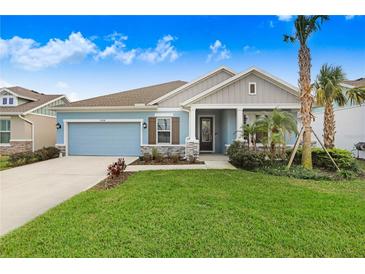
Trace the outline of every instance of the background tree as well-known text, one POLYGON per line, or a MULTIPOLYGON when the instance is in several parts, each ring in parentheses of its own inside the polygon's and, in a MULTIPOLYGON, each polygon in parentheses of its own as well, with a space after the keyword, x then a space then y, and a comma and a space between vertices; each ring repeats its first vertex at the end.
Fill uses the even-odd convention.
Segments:
POLYGON ((299 83, 301 107, 300 111, 302 124, 304 128, 302 162, 303 168, 312 169, 311 144, 311 121, 312 123, 311 111, 313 100, 311 93, 311 57, 310 50, 307 45, 308 38, 315 32, 319 30, 323 22, 329 19, 329 16, 304 16, 302 15, 297 17, 294 23, 295 31, 293 35, 284 35, 284 41, 293 43, 298 41, 300 46, 298 54, 299 74, 299 83))
POLYGON ((335 67, 324 64, 321 68, 314 84, 316 91, 316 103, 319 105, 324 107, 324 136, 323 134, 324 142, 324 146, 327 148, 333 148, 335 141, 335 125, 334 102, 339 106, 344 106, 349 102, 352 104, 360 104, 364 102, 365 98, 365 91, 359 88, 349 89, 346 90, 342 85, 343 81, 346 79, 345 74, 340 66, 335 66, 335 67))

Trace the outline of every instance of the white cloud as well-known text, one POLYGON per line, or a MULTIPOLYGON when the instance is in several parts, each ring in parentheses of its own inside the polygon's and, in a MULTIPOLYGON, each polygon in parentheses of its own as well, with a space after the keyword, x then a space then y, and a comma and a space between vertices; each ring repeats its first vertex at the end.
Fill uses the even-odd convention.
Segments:
POLYGON ((65 94, 68 99, 72 102, 80 100, 78 93, 74 92, 66 92, 65 94))
POLYGON ((293 18, 293 16, 291 15, 279 15, 278 18, 279 21, 283 21, 288 22, 292 20, 293 18))
POLYGON ((270 28, 274 28, 275 26, 273 21, 271 19, 269 22, 269 26, 270 28))
POLYGON ((158 41, 155 48, 146 48, 148 49, 135 48, 128 50, 125 41, 128 41, 128 36, 124 36, 119 33, 115 32, 107 36, 107 40, 113 41, 113 44, 107 47, 102 51, 99 52, 96 57, 97 60, 106 58, 111 57, 126 64, 130 64, 137 58, 140 60, 145 61, 151 63, 158 63, 167 60, 171 62, 175 61, 181 54, 177 51, 175 47, 172 43, 177 39, 172 36, 167 35, 160 39, 158 41))
POLYGON ((345 18, 346 20, 350 20, 354 19, 355 15, 346 15, 345 18))
POLYGON ((213 44, 209 46, 210 50, 210 54, 208 54, 207 61, 208 62, 213 61, 211 60, 219 61, 223 60, 228 59, 231 57, 231 53, 230 52, 227 48, 226 45, 222 44, 223 43, 219 40, 216 40, 213 44))
POLYGON ((159 39, 155 48, 150 48, 142 51, 139 55, 139 59, 152 63, 156 63, 161 62, 165 60, 167 60, 171 62, 174 62, 180 55, 172 43, 173 42, 177 39, 170 35, 167 35, 160 39, 159 39))
POLYGON ((118 33, 114 32, 114 33, 107 36, 108 40, 114 41, 113 42, 113 44, 107 47, 102 51, 99 51, 95 58, 97 59, 95 60, 104 59, 108 57, 112 57, 117 60, 120 61, 125 64, 131 64, 136 56, 137 54, 137 49, 127 50, 126 51, 126 46, 125 42, 128 38, 128 36, 124 36, 118 33))
POLYGON ((9 87, 14 86, 14 85, 5 80, 1 78, 0 79, 0 88, 3 87, 9 87))
POLYGON ((56 87, 60 89, 68 89, 69 87, 69 85, 65 82, 61 81, 59 81, 56 83, 56 87))
POLYGON ((246 53, 256 54, 260 54, 262 52, 254 46, 246 45, 243 47, 243 51, 246 53))
POLYGON ((96 45, 88 39, 84 37, 80 32, 76 33, 72 32, 67 39, 63 40, 57 38, 51 39, 43 46, 32 39, 27 39, 16 36, 10 39, 6 40, 0 38, 0 52, 1 50, 0 58, 9 58, 11 62, 27 70, 37 70, 58 65, 65 62, 74 62, 81 59, 90 54, 94 54, 97 50, 96 45))

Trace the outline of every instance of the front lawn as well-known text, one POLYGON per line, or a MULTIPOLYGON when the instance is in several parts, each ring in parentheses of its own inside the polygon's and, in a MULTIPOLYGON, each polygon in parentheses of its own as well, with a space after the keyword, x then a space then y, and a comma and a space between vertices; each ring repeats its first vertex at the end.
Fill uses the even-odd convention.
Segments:
POLYGON ((0 239, 0 256, 5 257, 365 257, 365 180, 335 182, 298 180, 238 170, 187 170, 185 171, 163 171, 141 172, 133 175, 123 184, 111 190, 89 190, 71 199, 17 230, 0 239))
POLYGON ((9 164, 8 161, 9 157, 7 156, 0 156, 0 171, 9 168, 9 164))

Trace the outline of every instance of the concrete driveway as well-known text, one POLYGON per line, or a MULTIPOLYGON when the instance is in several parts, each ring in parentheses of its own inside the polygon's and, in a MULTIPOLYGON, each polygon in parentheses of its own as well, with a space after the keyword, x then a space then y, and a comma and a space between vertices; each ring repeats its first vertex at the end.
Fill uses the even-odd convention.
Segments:
MULTIPOLYGON (((116 160, 116 157, 69 156, 45 161, 2 171, 0 173, 0 236, 22 225, 51 208, 77 194, 93 186, 106 177, 106 171, 107 165, 116 160)), ((137 157, 125 157, 127 164, 131 163, 137 157)))

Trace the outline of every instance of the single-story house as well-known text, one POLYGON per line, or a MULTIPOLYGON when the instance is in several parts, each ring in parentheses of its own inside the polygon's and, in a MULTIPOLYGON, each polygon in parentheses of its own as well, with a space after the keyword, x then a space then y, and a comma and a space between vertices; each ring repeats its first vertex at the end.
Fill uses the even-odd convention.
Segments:
POLYGON ((54 146, 56 142, 56 113, 49 108, 59 105, 63 105, 68 102, 67 98, 63 95, 48 95, 20 87, 5 87, 0 89, 0 155, 7 155, 19 152, 32 151, 39 149, 46 146, 54 146))
MULTIPOLYGON (((176 81, 116 93, 70 103, 54 108, 57 113, 57 122, 59 126, 57 132, 57 146, 67 155, 117 155, 121 156, 142 155, 150 152, 155 147, 162 153, 176 153, 188 155, 202 153, 224 153, 227 146, 237 139, 242 138, 241 126, 245 123, 249 123, 275 108, 286 110, 296 114, 300 108, 298 88, 258 68, 251 68, 239 74, 227 67, 219 68, 190 82, 176 81)), ((293 137, 291 142, 296 141, 293 137)))
MULTIPOLYGON (((354 146, 356 144, 360 142, 365 142, 365 104, 359 105, 354 105, 349 102, 344 106, 342 107, 335 105, 334 110, 336 125, 335 146, 353 152, 354 156, 365 159, 365 151, 357 151, 354 146)), ((323 135, 324 107, 315 107, 313 110, 315 120, 312 125, 313 130, 317 133, 318 137, 323 135)), ((344 89, 348 89, 356 87, 361 88, 365 88, 365 78, 361 78, 356 80, 351 80, 345 81, 342 85, 344 89)))

